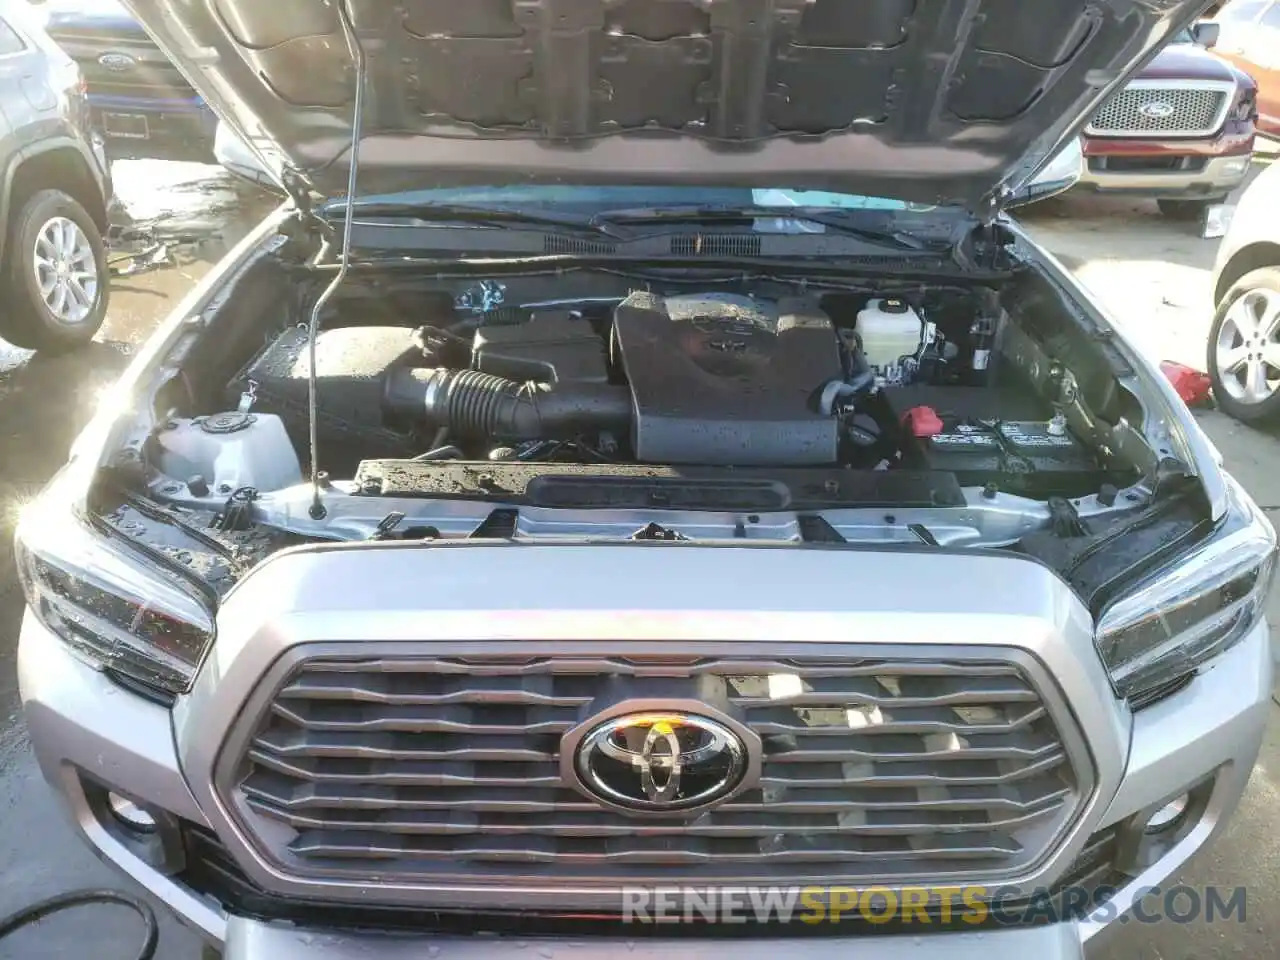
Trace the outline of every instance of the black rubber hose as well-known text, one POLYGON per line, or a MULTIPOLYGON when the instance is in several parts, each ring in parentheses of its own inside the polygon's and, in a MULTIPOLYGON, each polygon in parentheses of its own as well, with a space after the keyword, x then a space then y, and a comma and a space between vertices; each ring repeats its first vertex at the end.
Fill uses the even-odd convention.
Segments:
POLYGON ((137 897, 118 891, 103 889, 86 889, 58 895, 38 902, 0 919, 0 940, 17 931, 56 913, 88 905, 114 904, 130 909, 142 919, 144 927, 144 937, 136 956, 137 960, 152 960, 157 948, 159 932, 156 915, 149 905, 137 897))
POLYGON ((631 420, 631 399, 628 387, 607 384, 577 382, 552 384, 533 381, 520 382, 471 370, 452 370, 441 368, 401 368, 391 371, 386 384, 386 405, 394 415, 445 427, 461 435, 508 441, 574 438, 586 432, 608 430, 625 435, 631 420))

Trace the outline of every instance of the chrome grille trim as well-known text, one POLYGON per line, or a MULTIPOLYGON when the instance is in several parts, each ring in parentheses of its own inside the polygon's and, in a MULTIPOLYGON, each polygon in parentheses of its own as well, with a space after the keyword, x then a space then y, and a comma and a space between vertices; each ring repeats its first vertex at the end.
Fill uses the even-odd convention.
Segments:
POLYGON ((579 657, 551 648, 493 643, 493 656, 375 655, 368 645, 337 645, 300 656, 265 679, 219 760, 216 790, 254 852, 286 876, 337 879, 386 872, 388 884, 518 884, 538 864, 554 864, 582 884, 671 883, 875 883, 1000 881, 1024 875, 1060 843, 1093 790, 1092 768, 1075 724, 1035 660, 1015 650, 941 648, 888 659, 883 647, 823 649, 823 657, 746 658, 678 643, 617 657, 579 657), (558 737, 593 713, 604 675, 624 684, 635 696, 656 697, 662 685, 723 683, 729 704, 768 744, 760 788, 733 799, 693 823, 640 821, 608 810, 559 784, 558 737), (769 694, 770 674, 789 688, 769 694))
POLYGON ((1103 103, 1086 128, 1086 134, 1105 137, 1170 138, 1208 136, 1221 128, 1235 98, 1236 85, 1233 81, 1141 80, 1131 82, 1103 103), (1168 104, 1173 111, 1167 117, 1153 117, 1142 114, 1141 108, 1154 103, 1168 104))

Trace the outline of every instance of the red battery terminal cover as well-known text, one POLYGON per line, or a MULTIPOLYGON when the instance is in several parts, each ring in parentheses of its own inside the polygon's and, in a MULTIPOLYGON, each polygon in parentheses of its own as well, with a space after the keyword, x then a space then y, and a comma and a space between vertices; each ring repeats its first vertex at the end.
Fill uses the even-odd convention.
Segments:
POLYGON ((942 421, 932 407, 926 406, 919 406, 909 409, 902 417, 902 424, 915 438, 927 438, 935 436, 943 432, 944 426, 942 421))

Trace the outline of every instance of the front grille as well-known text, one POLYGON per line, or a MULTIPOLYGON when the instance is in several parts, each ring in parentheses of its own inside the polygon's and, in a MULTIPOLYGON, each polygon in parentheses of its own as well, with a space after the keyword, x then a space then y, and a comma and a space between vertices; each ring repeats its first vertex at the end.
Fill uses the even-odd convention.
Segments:
POLYGON ((1088 128, 1088 133, 1109 136, 1204 136, 1216 132, 1224 121, 1231 91, 1224 85, 1180 84, 1176 86, 1135 85, 1124 88, 1101 107, 1088 128))
POLYGON ((231 774, 225 790, 252 845, 266 858, 296 876, 381 877, 391 881, 516 883, 552 866, 558 879, 616 883, 866 882, 1007 878, 1031 868, 1061 836, 1088 790, 1088 771, 1075 770, 1063 737, 1031 682, 1012 662, 625 658, 585 659, 558 656, 308 661, 292 673, 253 728, 242 757, 221 768, 231 774), (636 818, 601 806, 561 781, 559 747, 565 733, 618 699, 695 700, 716 704, 761 737, 763 753, 760 783, 707 812, 679 820, 636 818))

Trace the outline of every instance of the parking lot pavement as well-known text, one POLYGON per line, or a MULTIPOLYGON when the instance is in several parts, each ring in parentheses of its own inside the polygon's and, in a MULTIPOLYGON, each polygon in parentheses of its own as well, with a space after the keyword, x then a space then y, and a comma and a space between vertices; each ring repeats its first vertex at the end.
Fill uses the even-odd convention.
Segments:
MULTIPOLYGON (((116 166, 116 182, 123 199, 119 220, 187 241, 173 247, 173 266, 116 283, 110 316, 99 343, 79 355, 48 359, 0 347, 0 535, 8 542, 15 513, 63 460, 74 433, 92 411, 97 393, 122 369, 130 354, 184 291, 273 204, 272 199, 235 185, 216 168, 142 163, 116 166)), ((1175 359, 1202 367, 1210 313, 1208 282, 1216 242, 1198 238, 1188 226, 1159 218, 1153 203, 1070 195, 1034 207, 1023 216, 1035 234, 1090 286, 1142 350, 1156 360, 1175 359)), ((1216 925, 1130 924, 1092 952, 1092 960, 1176 960, 1271 956, 1280 940, 1280 918, 1266 909, 1280 882, 1280 800, 1272 771, 1280 778, 1280 741, 1274 725, 1244 804, 1225 835, 1176 880, 1182 883, 1249 887, 1246 921, 1216 925)), ((0 916, 38 897, 89 885, 120 886, 114 872, 99 864, 73 836, 41 780, 23 730, 17 696, 13 644, 23 605, 7 547, 0 557, 0 916)), ((0 946, 0 960, 81 957, 92 960, 132 957, 137 942, 130 921, 101 909, 49 922, 0 946)), ((1280 516, 1280 440, 1209 411, 1201 420, 1233 471, 1274 517, 1280 516)), ((193 960, 199 953, 196 939, 165 917, 159 960, 193 960)), ((1273 604, 1271 622, 1280 625, 1280 604, 1273 604)))

